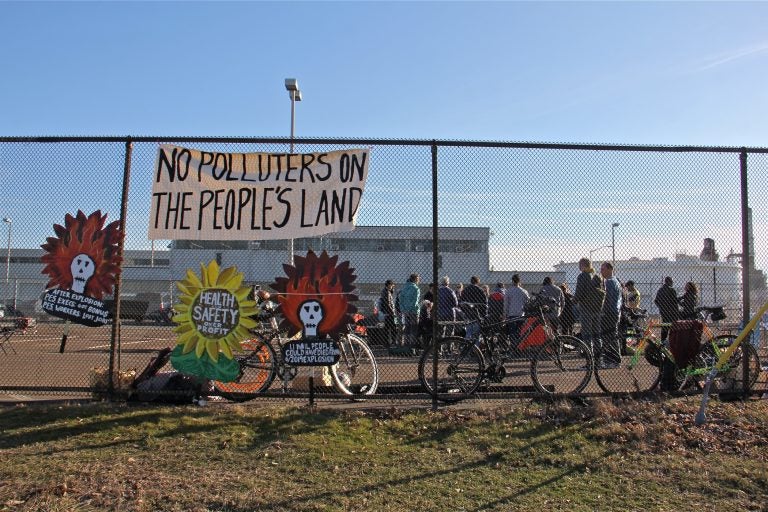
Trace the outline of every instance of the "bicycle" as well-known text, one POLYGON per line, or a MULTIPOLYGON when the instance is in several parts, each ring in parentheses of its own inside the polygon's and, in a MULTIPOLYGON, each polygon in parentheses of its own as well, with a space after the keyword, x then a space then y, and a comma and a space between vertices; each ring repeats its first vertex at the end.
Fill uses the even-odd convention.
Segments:
MULTIPOLYGON (((737 336, 729 334, 715 334, 710 328, 706 320, 712 319, 716 321, 725 318, 721 306, 709 307, 698 307, 696 311, 701 331, 696 330, 694 335, 689 335, 692 339, 688 340, 690 353, 675 356, 675 347, 656 336, 654 329, 665 326, 673 328, 674 324, 649 324, 636 339, 628 339, 629 355, 616 367, 595 367, 595 378, 600 388, 607 393, 615 394, 642 393, 650 392, 657 388, 667 372, 668 387, 679 392, 693 386, 702 387, 702 383, 723 354, 735 344, 737 336)), ((757 352, 751 344, 743 344, 732 350, 731 354, 721 367, 718 379, 714 384, 722 393, 747 390, 752 388, 756 382, 761 368, 757 352), (745 387, 742 373, 743 358, 747 358, 750 379, 745 387)))
POLYGON ((513 348, 505 334, 496 328, 500 325, 506 328, 507 322, 489 323, 480 319, 456 322, 438 322, 443 326, 463 326, 469 335, 464 337, 454 336, 443 337, 424 351, 418 363, 418 374, 422 387, 442 402, 455 402, 471 396, 482 386, 502 382, 506 375, 505 364, 512 359, 513 350, 524 344, 540 327, 545 334, 531 360, 530 372, 535 388, 546 395, 580 393, 586 386, 591 378, 593 363, 590 349, 579 339, 569 335, 557 335, 546 319, 547 299, 536 297, 525 306, 529 316, 511 319, 510 323, 534 317, 533 321, 527 323, 520 335, 520 344, 513 348), (434 368, 437 351, 437 375, 435 380, 434 368))
MULTIPOLYGON (((265 311, 260 315, 260 319, 270 321, 271 325, 252 330, 253 338, 241 342, 244 352, 235 356, 240 368, 238 377, 232 382, 227 383, 214 381, 214 387, 221 396, 230 400, 240 402, 249 400, 268 391, 276 377, 282 381, 282 391, 288 392, 289 383, 296 377, 299 367, 287 364, 283 361, 282 353, 283 345, 295 338, 289 338, 277 328, 278 323, 275 318, 277 312, 276 308, 271 311, 265 311)), ((366 341, 354 332, 357 326, 352 324, 347 326, 347 333, 341 334, 337 340, 337 345, 340 353, 339 360, 336 364, 327 367, 334 387, 339 393, 353 397, 360 397, 374 394, 378 386, 379 378, 379 369, 372 350, 366 341)))
MULTIPOLYGON (((726 349, 719 354, 707 375, 702 396, 702 401, 699 410, 695 416, 695 421, 696 425, 701 425, 706 422, 706 409, 712 385, 714 384, 723 370, 727 370, 733 356, 742 346, 755 348, 749 344, 743 345, 743 341, 753 331, 757 324, 768 309, 768 303, 765 303, 740 332, 726 349)), ((760 367, 758 363, 758 372, 760 367)))

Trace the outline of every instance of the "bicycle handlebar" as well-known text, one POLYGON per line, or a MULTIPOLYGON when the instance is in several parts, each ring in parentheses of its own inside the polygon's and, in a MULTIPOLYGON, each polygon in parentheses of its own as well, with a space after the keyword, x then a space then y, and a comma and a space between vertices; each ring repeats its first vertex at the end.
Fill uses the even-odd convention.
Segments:
POLYGON ((700 306, 695 308, 695 312, 697 312, 706 311, 711 312, 715 311, 719 309, 723 309, 724 307, 723 305, 720 305, 716 306, 700 306))

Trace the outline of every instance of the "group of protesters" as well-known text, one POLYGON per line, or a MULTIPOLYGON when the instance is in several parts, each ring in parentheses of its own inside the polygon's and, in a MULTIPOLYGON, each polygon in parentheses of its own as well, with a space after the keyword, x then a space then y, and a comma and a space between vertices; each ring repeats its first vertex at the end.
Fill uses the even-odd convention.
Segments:
MULTIPOLYGON (((524 307, 531 295, 521 286, 520 274, 513 274, 512 285, 508 290, 500 281, 492 292, 488 285, 481 285, 479 277, 471 276, 469 286, 460 284, 453 289, 449 275, 441 278, 439 287, 432 283, 422 298, 418 285, 421 277, 417 274, 411 274, 400 290, 395 292, 395 281, 387 280, 377 303, 377 318, 382 322, 386 344, 393 346, 411 347, 426 346, 431 340, 433 320, 441 322, 441 335, 452 333, 451 321, 482 320, 503 325, 508 319, 523 317, 524 307)), ((569 293, 565 284, 560 287, 553 285, 551 277, 546 277, 539 294, 552 297, 554 304, 548 316, 554 325, 561 325, 564 331, 570 332, 574 323, 573 296, 569 293)), ((471 330, 479 328, 477 323, 465 326, 471 330)), ((516 329, 510 321, 510 329, 516 329)), ((473 331, 466 334, 471 336, 473 331)))
MULTIPOLYGON (((434 319, 444 325, 452 321, 481 319, 493 324, 505 325, 512 339, 518 338, 519 322, 513 321, 525 315, 525 307, 532 295, 522 286, 520 274, 513 274, 510 288, 499 282, 493 291, 476 276, 471 276, 469 285, 452 287, 449 276, 442 277, 438 286, 431 282, 428 291, 422 296, 419 288, 420 276, 414 272, 396 293, 394 280, 387 280, 377 303, 379 320, 383 322, 386 344, 392 346, 415 347, 424 346, 431 341, 432 323, 434 319)), ((545 277, 537 295, 549 298, 551 304, 545 316, 555 330, 563 334, 574 334, 574 326, 578 321, 581 339, 591 346, 599 358, 598 363, 606 367, 619 364, 622 350, 619 328, 623 312, 639 310, 641 297, 633 281, 620 282, 614 274, 614 265, 608 261, 602 262, 598 272, 588 257, 579 260, 579 274, 572 294, 566 283, 555 284, 550 276, 545 277)), ((698 290, 693 282, 686 283, 684 295, 678 297, 670 277, 666 277, 664 286, 658 291, 654 303, 658 306, 663 322, 693 318, 695 306, 698 302, 698 290)))

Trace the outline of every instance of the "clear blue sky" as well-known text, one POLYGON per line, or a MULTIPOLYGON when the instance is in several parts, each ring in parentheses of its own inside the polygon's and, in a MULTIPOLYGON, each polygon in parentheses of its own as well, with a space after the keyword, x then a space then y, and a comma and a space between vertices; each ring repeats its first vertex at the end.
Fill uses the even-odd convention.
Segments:
POLYGON ((4 72, 0 85, 0 135, 181 135, 288 136, 290 111, 283 78, 297 77, 305 99, 297 108, 296 135, 569 142, 596 142, 765 146, 768 136, 768 3, 710 2, 175 2, 0 2, 0 45, 4 72))
MULTIPOLYGON (((282 83, 286 77, 297 77, 304 97, 296 112, 296 136, 739 146, 768 146, 768 2, 33 2, 0 2, 0 47, 3 77, 0 81, 0 136, 68 135, 245 136, 287 137, 290 132, 290 101, 282 83)), ((642 178, 630 184, 611 183, 587 206, 563 210, 551 219, 531 210, 516 220, 528 233, 522 239, 503 208, 488 218, 445 215, 449 225, 485 225, 495 230, 495 241, 508 256, 516 248, 546 265, 576 259, 610 242, 611 222, 619 222, 617 258, 670 256, 677 251, 699 254, 704 236, 714 236, 722 257, 740 244, 737 168, 732 161, 692 159, 683 165, 694 190, 681 189, 675 180, 642 178), (715 173, 729 187, 726 216, 711 205, 715 173), (651 224, 664 215, 700 220, 700 204, 711 206, 697 225, 685 219, 672 227, 651 224), (569 248, 553 253, 557 243, 569 248)), ((754 186, 756 249, 761 269, 768 265, 768 197, 758 183, 754 186)), ((406 183, 390 190, 374 182, 366 194, 371 204, 401 204, 403 212, 410 207, 406 183)), ((0 204, 7 205, 3 214, 21 218, 31 206, 17 202, 8 180, 17 175, 1 168, 0 204)), ((550 201, 579 203, 579 196, 604 174, 586 176, 582 188, 550 201)), ((628 165, 665 166, 666 158, 639 157, 628 165)), ((41 219, 46 230, 76 208, 68 204, 51 219, 41 219)), ((361 214, 362 224, 383 223, 375 208, 361 214)), ((501 188, 492 190, 494 200, 505 206, 509 197, 501 188)), ((29 232, 24 247, 39 245, 43 236, 29 232)), ((462 202, 466 190, 447 190, 462 202)), ((515 270, 526 254, 508 264, 515 270)), ((506 168, 494 157, 501 178, 506 168)), ((597 161, 610 174, 610 162, 597 161)), ((571 179, 566 165, 561 181, 571 179)), ((119 216, 112 205, 109 218, 119 216)), ((531 169, 542 164, 532 158, 531 169)))

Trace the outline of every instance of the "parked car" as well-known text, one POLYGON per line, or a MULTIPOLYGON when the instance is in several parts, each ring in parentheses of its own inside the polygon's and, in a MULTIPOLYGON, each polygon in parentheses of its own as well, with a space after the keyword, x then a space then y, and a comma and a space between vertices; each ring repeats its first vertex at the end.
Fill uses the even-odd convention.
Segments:
POLYGON ((4 326, 11 325, 25 333, 27 329, 34 328, 38 320, 25 314, 11 305, 0 304, 0 319, 3 323, 4 326))
MULTIPOLYGON (((166 310, 171 307, 169 301, 169 297, 167 293, 150 292, 144 292, 133 294, 121 294, 121 310, 120 315, 122 320, 133 320, 139 323, 148 320, 160 323, 170 323, 170 318, 169 314, 166 310)), ((114 318, 115 302, 113 298, 104 300, 105 307, 111 312, 111 317, 114 318)))
POLYGON ((144 318, 146 320, 161 324, 172 324, 172 317, 176 314, 174 309, 170 306, 166 306, 147 314, 144 318))
MULTIPOLYGON (((134 320, 138 323, 142 322, 147 312, 148 305, 147 301, 122 298, 121 303, 120 316, 122 320, 134 320)), ((110 312, 110 318, 114 318, 116 307, 114 299, 107 299, 103 301, 106 309, 110 312)))

